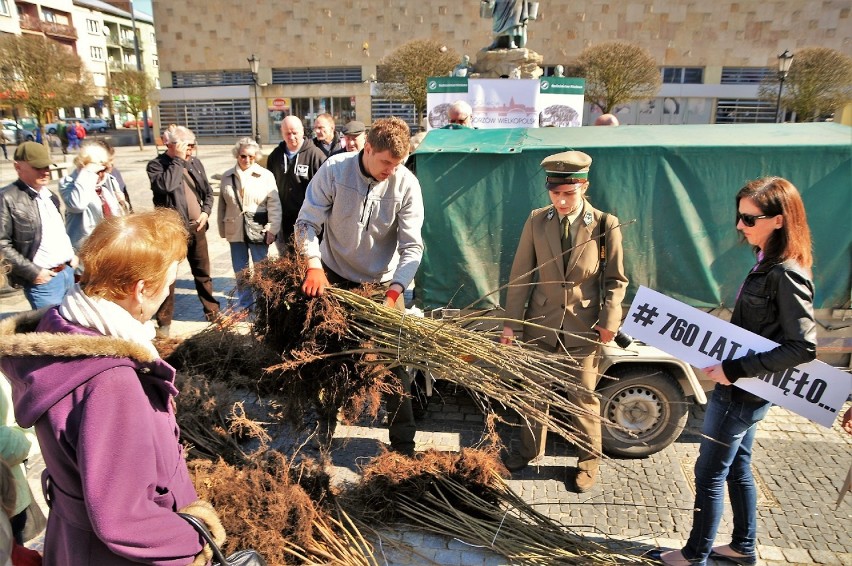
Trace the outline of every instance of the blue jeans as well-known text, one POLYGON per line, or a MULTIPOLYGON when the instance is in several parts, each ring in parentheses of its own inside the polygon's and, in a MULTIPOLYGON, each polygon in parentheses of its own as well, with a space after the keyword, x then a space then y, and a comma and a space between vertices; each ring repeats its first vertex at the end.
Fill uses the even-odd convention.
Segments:
POLYGON ((74 284, 74 269, 67 265, 61 272, 55 273, 51 280, 41 285, 26 285, 23 290, 26 298, 34 310, 49 306, 54 306, 60 304, 67 292, 73 288, 74 284))
POLYGON ((249 255, 251 256, 252 263, 260 262, 266 258, 269 250, 269 246, 265 244, 260 244, 240 242, 231 242, 230 247, 233 271, 237 277, 237 284, 236 293, 238 310, 250 310, 254 303, 252 292, 249 286, 240 283, 239 272, 250 266, 249 255))
POLYGON ((702 431, 706 438, 702 439, 695 469, 696 494, 692 529, 688 540, 682 551, 684 556, 694 564, 704 565, 711 551, 723 511, 724 487, 726 482, 732 508, 734 527, 730 547, 737 552, 750 555, 755 554, 757 523, 757 494, 751 468, 752 448, 758 422, 765 417, 771 405, 769 401, 761 403, 731 401, 730 396, 733 387, 717 385, 708 404, 702 431))

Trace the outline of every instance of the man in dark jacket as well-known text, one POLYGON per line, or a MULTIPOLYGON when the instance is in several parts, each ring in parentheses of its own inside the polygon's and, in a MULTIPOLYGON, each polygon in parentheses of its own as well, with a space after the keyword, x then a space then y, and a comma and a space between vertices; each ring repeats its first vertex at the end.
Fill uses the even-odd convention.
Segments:
POLYGON ((14 156, 14 165, 19 179, 0 190, 0 257, 10 268, 9 279, 12 285, 23 288, 26 297, 33 309, 59 304, 67 292, 74 284, 74 269, 77 265, 77 259, 65 229, 65 224, 59 209, 59 200, 49 189, 51 159, 44 145, 33 142, 25 142, 17 146, 14 156))
POLYGON ((336 125, 333 117, 329 113, 324 113, 317 116, 314 123, 314 132, 315 136, 313 140, 314 145, 320 149, 327 158, 341 146, 336 132, 336 125))
POLYGON ((275 176, 283 211, 281 229, 275 242, 280 254, 284 253, 293 234, 295 223, 304 200, 307 187, 316 172, 327 158, 311 141, 305 139, 304 126, 297 116, 287 116, 281 124, 282 141, 269 156, 266 166, 275 176))
MULTIPOLYGON (((153 193, 153 204, 157 207, 173 208, 182 216, 190 233, 187 257, 195 283, 195 287, 208 321, 218 319, 220 304, 214 297, 206 232, 209 226, 208 221, 213 205, 213 191, 201 162, 192 156, 196 143, 194 133, 181 125, 170 133, 167 151, 148 163, 147 172, 153 193)), ((170 287, 169 295, 155 315, 159 326, 157 336, 168 337, 174 309, 175 284, 170 287)))

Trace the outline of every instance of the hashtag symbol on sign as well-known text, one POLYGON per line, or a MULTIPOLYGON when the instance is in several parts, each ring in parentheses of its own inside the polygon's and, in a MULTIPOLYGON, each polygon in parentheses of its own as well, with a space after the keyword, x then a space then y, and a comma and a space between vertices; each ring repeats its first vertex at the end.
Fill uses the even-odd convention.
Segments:
POLYGON ((634 321, 638 324, 642 324, 643 327, 653 323, 655 318, 659 315, 658 311, 656 307, 649 308, 648 302, 639 306, 636 313, 633 314, 634 321))

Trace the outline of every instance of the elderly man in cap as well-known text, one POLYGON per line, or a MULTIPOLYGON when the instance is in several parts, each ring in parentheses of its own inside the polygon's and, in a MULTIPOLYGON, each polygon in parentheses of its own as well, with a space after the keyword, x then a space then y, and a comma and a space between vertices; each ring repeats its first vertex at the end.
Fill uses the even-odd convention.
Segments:
POLYGON ((366 127, 364 123, 359 121, 350 121, 345 126, 343 130, 344 137, 343 142, 343 146, 335 150, 331 155, 336 155, 341 153, 354 152, 359 152, 364 148, 366 137, 366 127))
POLYGON ((14 152, 14 166, 18 176, 18 180, 0 190, 0 256, 11 268, 9 279, 13 286, 23 287, 25 296, 33 309, 59 304, 74 284, 74 270, 78 262, 65 228, 65 224, 59 208, 59 200, 49 189, 51 159, 45 146, 34 142, 26 142, 19 145, 14 152))
MULTIPOLYGON (((517 338, 539 347, 572 356, 578 367, 567 376, 580 384, 588 393, 578 393, 573 402, 596 416, 600 411, 599 399, 593 394, 598 378, 597 370, 601 344, 612 341, 621 323, 623 300, 628 282, 623 269, 622 238, 617 218, 594 208, 586 198, 591 157, 579 151, 569 151, 549 156, 541 163, 546 172, 546 185, 551 205, 533 211, 525 223, 512 267, 506 305, 506 318, 500 342, 509 345, 517 338), (604 261, 601 261, 601 246, 605 238, 604 261)), ((584 492, 592 489, 597 479, 601 449, 601 421, 594 417, 574 417, 578 435, 578 468, 574 482, 577 491, 584 492)), ((505 464, 510 471, 518 471, 543 453, 547 429, 540 424, 530 422, 523 426, 520 450, 509 454, 505 464)))

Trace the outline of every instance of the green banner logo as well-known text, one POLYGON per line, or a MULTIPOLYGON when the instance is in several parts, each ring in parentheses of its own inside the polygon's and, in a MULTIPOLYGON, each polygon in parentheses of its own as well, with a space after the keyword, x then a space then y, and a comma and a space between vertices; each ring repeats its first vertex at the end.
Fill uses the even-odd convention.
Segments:
POLYGON ((540 93, 563 94, 570 94, 583 95, 585 87, 585 80, 581 78, 551 77, 542 77, 540 80, 540 93))
POLYGON ((427 93, 468 93, 468 79, 465 77, 429 77, 427 80, 427 93))

